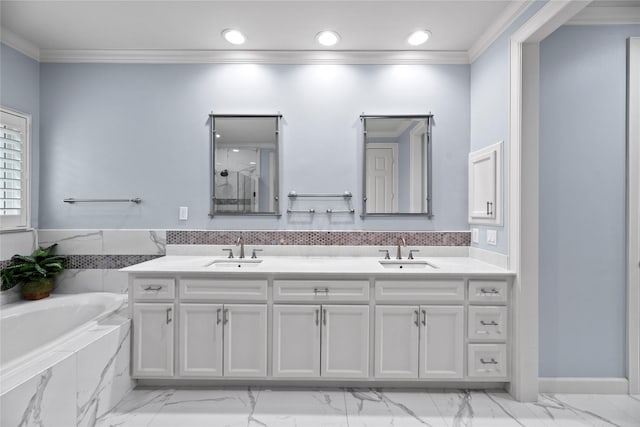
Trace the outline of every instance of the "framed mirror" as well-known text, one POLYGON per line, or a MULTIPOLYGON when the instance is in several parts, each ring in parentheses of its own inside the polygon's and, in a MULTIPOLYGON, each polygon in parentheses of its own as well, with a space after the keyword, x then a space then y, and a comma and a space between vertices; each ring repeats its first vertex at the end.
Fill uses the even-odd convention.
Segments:
POLYGON ((279 215, 279 137, 280 115, 233 115, 211 114, 210 118, 211 128, 211 191, 210 216, 223 215, 279 215))
POLYGON ((362 116, 362 120, 364 140, 363 197, 363 216, 414 215, 421 215, 431 218, 433 214, 432 208, 431 149, 431 131, 433 115, 381 116, 362 116))

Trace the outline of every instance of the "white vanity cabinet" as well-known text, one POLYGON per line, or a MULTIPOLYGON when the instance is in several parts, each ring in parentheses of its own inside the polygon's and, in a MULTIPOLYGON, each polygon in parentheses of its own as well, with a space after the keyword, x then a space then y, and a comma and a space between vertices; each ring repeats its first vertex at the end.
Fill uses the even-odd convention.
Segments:
POLYGON ((445 378, 458 379, 463 377, 464 345, 464 306, 377 306, 376 311, 375 358, 376 362, 375 376, 381 378, 445 378))
POLYGON ((246 273, 173 272, 157 278, 158 272, 130 276, 130 299, 133 316, 133 378, 153 380, 209 380, 235 382, 242 380, 282 381, 301 380, 365 381, 428 382, 454 381, 461 383, 510 381, 510 280, 507 275, 419 274, 355 274, 340 276, 336 274, 246 273))
POLYGON ((319 377, 348 378, 368 378, 369 356, 369 307, 364 305, 287 305, 275 304, 273 308, 273 376, 307 378, 319 377))
POLYGON ((175 310, 173 303, 135 303, 133 307, 133 377, 172 377, 174 370, 174 325, 173 318, 175 310))

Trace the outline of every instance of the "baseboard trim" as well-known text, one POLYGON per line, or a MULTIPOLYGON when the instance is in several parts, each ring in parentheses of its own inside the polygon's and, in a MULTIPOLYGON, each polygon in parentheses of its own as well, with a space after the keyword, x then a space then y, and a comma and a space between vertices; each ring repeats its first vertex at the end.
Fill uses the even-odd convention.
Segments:
POLYGON ((583 394, 628 394, 629 390, 629 384, 627 378, 590 378, 592 377, 582 378, 558 377, 556 378, 547 377, 543 378, 539 378, 539 393, 560 393, 583 394))

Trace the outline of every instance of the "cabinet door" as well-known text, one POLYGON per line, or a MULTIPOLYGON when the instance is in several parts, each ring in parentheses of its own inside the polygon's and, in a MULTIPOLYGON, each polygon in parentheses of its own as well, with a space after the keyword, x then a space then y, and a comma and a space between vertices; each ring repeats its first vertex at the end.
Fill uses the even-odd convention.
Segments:
POLYGON ((480 154, 470 156, 469 164, 470 168, 469 172, 470 186, 470 218, 495 218, 496 174, 496 151, 480 154))
POLYGON ((223 307, 224 337, 224 376, 239 377, 266 377, 267 320, 267 304, 242 305, 238 304, 228 304, 223 307))
POLYGON ((320 305, 273 305, 273 377, 320 377, 320 305))
POLYGON ((179 359, 179 374, 182 376, 215 377, 222 375, 222 352, 223 340, 222 317, 223 306, 212 304, 180 304, 180 311, 179 340, 180 344, 179 359))
POLYGON ((462 306, 420 306, 420 313, 420 373, 420 378, 463 378, 464 325, 464 310, 462 306))
POLYGON ((174 345, 174 325, 173 321, 174 303, 138 303, 133 305, 134 318, 133 322, 134 328, 134 362, 133 373, 134 377, 173 377, 174 345))
POLYGON ((419 337, 418 316, 418 306, 376 306, 375 311, 375 377, 380 378, 418 378, 418 341, 419 337))
POLYGON ((327 377, 352 378, 365 378, 369 376, 369 306, 344 306, 322 305, 322 340, 321 344, 322 352, 321 358, 322 362, 321 375, 327 377))

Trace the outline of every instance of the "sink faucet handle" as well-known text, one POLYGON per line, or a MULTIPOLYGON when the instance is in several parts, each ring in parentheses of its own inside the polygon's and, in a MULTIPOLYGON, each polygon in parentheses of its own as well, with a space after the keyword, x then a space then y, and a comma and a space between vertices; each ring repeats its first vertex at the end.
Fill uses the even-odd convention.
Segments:
POLYGON ((257 256, 256 252, 261 251, 263 251, 263 249, 255 249, 255 247, 252 251, 252 252, 251 258, 256 260, 257 256))
POLYGON ((228 258, 234 258, 233 251, 231 248, 225 248, 221 250, 226 251, 230 252, 229 253, 228 258))
POLYGON ((419 252, 421 251, 416 249, 413 249, 409 250, 409 252, 408 259, 413 260, 414 258, 413 253, 415 252, 419 252))
POLYGON ((382 249, 377 251, 385 253, 384 259, 390 259, 389 250, 387 249, 382 249))

